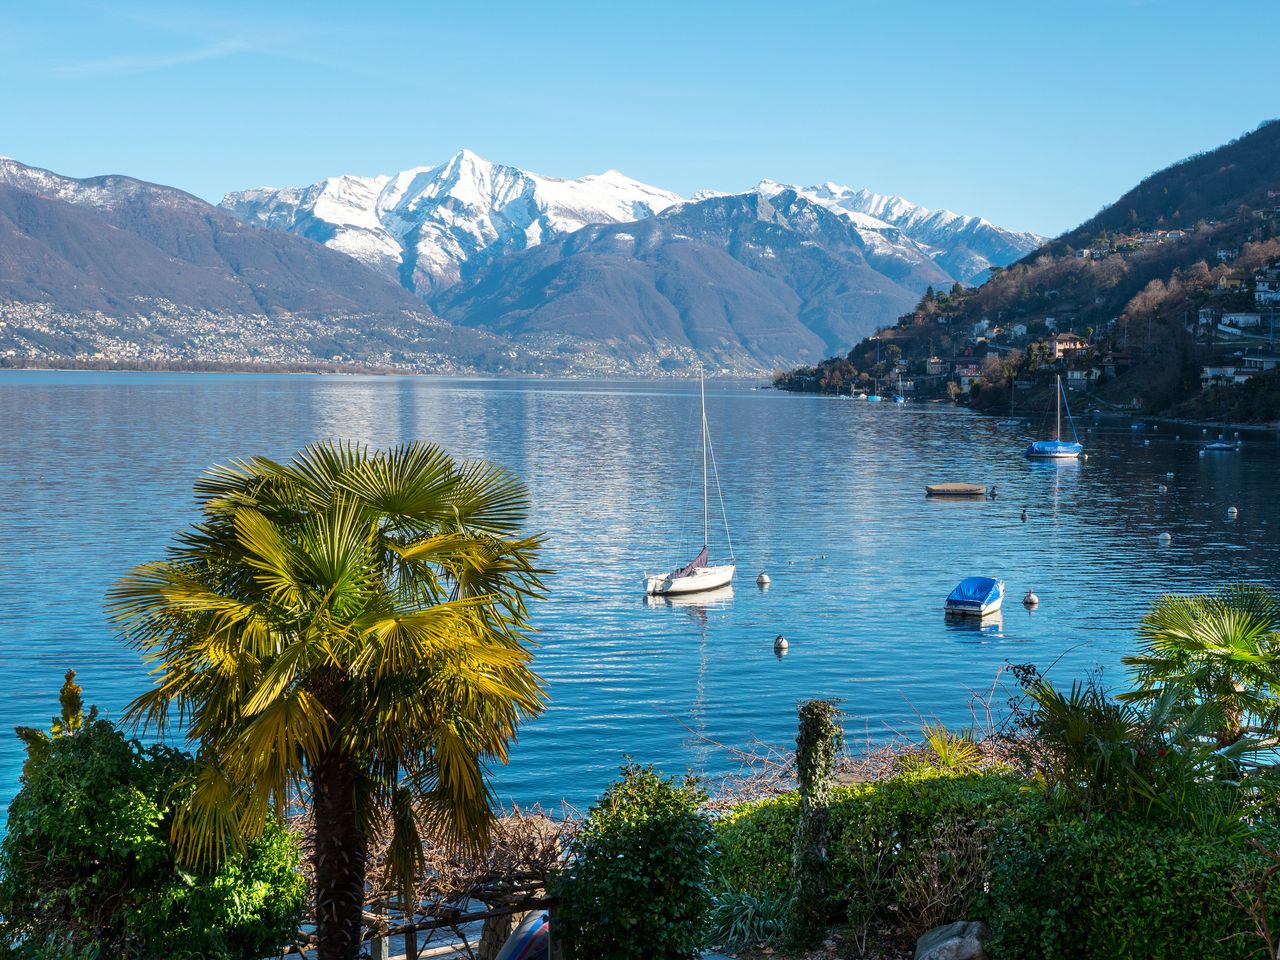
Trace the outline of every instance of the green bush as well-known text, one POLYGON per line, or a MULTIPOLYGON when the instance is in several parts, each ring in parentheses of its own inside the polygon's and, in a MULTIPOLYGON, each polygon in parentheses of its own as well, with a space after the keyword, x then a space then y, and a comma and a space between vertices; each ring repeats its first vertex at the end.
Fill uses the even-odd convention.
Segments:
POLYGON ((78 712, 78 697, 68 697, 64 688, 64 723, 55 725, 54 735, 21 731, 29 750, 20 790, 10 807, 7 834, 0 845, 0 954, 54 960, 73 957, 243 958, 247 960, 274 953, 295 935, 306 895, 295 838, 276 823, 242 854, 229 854, 217 871, 193 874, 179 868, 167 840, 173 804, 180 796, 193 761, 178 751, 127 739, 110 723, 73 714, 78 712), (72 717, 66 717, 68 700, 76 701, 72 717))
POLYGON ((588 960, 607 957, 611 960, 683 960, 699 957, 712 904, 711 871, 715 852, 713 827, 699 809, 706 796, 692 780, 664 779, 650 767, 628 765, 622 768, 622 779, 611 785, 590 812, 571 844, 569 865, 550 885, 560 902, 556 918, 567 957, 588 960))
MULTIPOLYGON (((1127 960, 1194 956, 1203 960, 1241 960, 1265 953, 1238 887, 1261 873, 1266 858, 1249 844, 1221 836, 1112 816, 1047 816, 1008 823, 996 844, 990 893, 985 912, 993 934, 988 950, 996 960, 1127 960)), ((1264 897, 1274 924, 1280 916, 1280 892, 1273 886, 1264 897)))
MULTIPOLYGON (((919 770, 877 783, 840 787, 833 792, 829 841, 832 877, 827 913, 834 920, 848 914, 856 925, 887 917, 901 923, 904 914, 923 915, 925 905, 917 900, 938 893, 911 886, 913 882, 929 878, 946 887, 974 888, 977 877, 961 875, 970 861, 982 866, 996 828, 1017 806, 1037 802, 1024 780, 1006 772, 958 774, 935 770, 919 770)), ((790 794, 742 805, 716 821, 716 835, 722 855, 720 874, 728 888, 762 898, 785 899, 791 888, 791 854, 798 809, 797 796, 790 794)))

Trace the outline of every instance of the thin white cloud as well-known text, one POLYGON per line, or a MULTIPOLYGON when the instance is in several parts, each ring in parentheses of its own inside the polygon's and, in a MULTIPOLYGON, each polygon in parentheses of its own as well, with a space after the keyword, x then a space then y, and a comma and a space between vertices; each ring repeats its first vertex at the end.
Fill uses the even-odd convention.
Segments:
POLYGON ((71 75, 140 73, 222 58, 241 53, 250 52, 255 48, 241 40, 230 39, 220 41, 201 47, 184 50, 164 51, 117 55, 109 57, 88 59, 65 63, 55 68, 56 73, 71 75))

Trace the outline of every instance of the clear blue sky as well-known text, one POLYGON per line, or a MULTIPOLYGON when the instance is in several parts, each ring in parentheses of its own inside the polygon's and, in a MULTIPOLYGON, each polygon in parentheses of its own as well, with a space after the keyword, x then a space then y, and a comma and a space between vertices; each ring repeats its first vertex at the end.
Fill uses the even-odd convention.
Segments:
POLYGON ((337 173, 382 173, 441 161, 462 147, 545 174, 572 176, 613 168, 677 191, 744 189, 764 177, 789 182, 835 181, 980 215, 1007 226, 1053 234, 1074 225, 1155 169, 1226 141, 1280 114, 1280 60, 1274 3, 1096 0, 1001 3, 849 2, 530 2, 173 2, 9 1, 0 8, 0 154, 77 177, 118 172, 178 186, 214 201, 231 188, 304 184, 337 173))

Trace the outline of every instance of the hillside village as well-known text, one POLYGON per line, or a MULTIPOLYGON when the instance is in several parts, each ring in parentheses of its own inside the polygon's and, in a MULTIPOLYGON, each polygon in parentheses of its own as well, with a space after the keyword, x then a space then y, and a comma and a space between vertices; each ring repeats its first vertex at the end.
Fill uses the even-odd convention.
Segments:
MULTIPOLYGON (((914 311, 855 346, 846 356, 831 358, 815 366, 775 374, 775 387, 797 391, 855 395, 878 390, 923 399, 951 398, 983 409, 1008 411, 1061 375, 1068 389, 1088 395, 1087 405, 1101 408, 1266 420, 1280 418, 1280 405, 1267 401, 1259 407, 1236 389, 1280 366, 1280 238, 1280 201, 1261 210, 1242 209, 1231 220, 1205 221, 1187 229, 1156 229, 1100 234, 1082 248, 1038 252, 1005 270, 994 270, 990 283, 978 288, 954 287, 944 294, 928 290, 914 311)), ((1280 394, 1280 386, 1272 383, 1262 394, 1280 394)), ((1270 191, 1269 200, 1280 200, 1280 191, 1270 191)))

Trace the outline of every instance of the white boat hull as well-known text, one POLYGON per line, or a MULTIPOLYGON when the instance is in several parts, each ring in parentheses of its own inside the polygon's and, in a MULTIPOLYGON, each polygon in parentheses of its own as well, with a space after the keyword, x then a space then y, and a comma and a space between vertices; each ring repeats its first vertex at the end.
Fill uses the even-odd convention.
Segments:
POLYGON ((998 612, 1001 608, 1003 600, 1003 588, 999 597, 989 603, 980 607, 968 606, 958 606, 948 603, 945 607, 945 614, 956 616, 984 617, 998 612))
POLYGON ((652 596, 657 596, 696 593, 724 587, 732 581, 736 567, 731 564, 696 568, 692 574, 682 577, 676 577, 675 572, 662 576, 647 577, 645 581, 646 593, 652 596))

